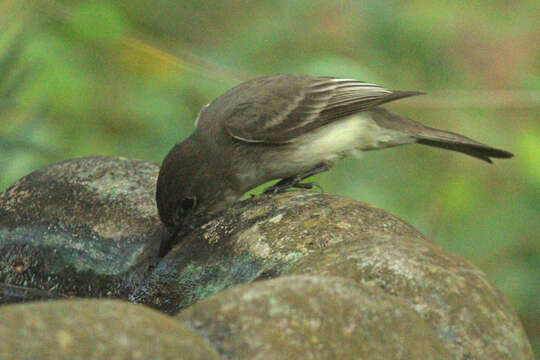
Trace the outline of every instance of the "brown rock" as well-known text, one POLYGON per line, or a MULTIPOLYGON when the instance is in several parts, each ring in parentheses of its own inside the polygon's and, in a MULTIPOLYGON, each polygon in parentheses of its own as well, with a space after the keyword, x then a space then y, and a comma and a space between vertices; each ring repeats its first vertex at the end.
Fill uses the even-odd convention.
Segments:
POLYGON ((54 360, 65 359, 92 359, 96 360, 125 359, 136 360, 157 359, 218 359, 217 354, 205 339, 201 338, 179 321, 148 308, 131 304, 126 302, 105 300, 62 300, 48 302, 11 305, 0 307, 0 337, 2 341, 0 345, 0 358, 13 360, 26 359, 54 360))
POLYGON ((533 359, 532 351, 522 326, 514 311, 500 291, 490 284, 485 274, 465 260, 444 250, 436 245, 417 236, 376 235, 361 240, 337 243, 301 259, 284 273, 289 274, 307 274, 342 277, 352 279, 359 283, 374 283, 386 293, 406 302, 435 330, 453 359, 533 359))
POLYGON ((224 359, 413 359, 444 359, 448 356, 435 333, 420 319, 419 315, 399 300, 385 294, 375 287, 365 286, 343 278, 304 276, 287 276, 236 287, 206 299, 188 308, 176 318, 184 320, 199 333, 207 337, 224 359))
POLYGON ((155 203, 155 181, 158 171, 158 165, 146 162, 118 158, 96 157, 74 159, 44 167, 22 178, 0 195, 0 282, 10 285, 12 290, 19 286, 21 291, 1 292, 0 303, 20 301, 49 297, 78 296, 106 296, 125 297, 145 271, 152 256, 156 256, 163 229, 158 218, 155 203))
MULTIPOLYGON (((92 157, 71 160, 41 169, 23 178, 0 195, 0 303, 71 296, 129 298, 173 314, 202 299, 240 284, 291 274, 343 277, 351 280, 333 280, 339 288, 333 288, 324 280, 297 280, 288 287, 281 282, 263 282, 271 289, 261 290, 258 283, 227 291, 208 300, 208 304, 228 304, 217 310, 206 310, 218 318, 254 320, 255 324, 231 325, 236 335, 234 343, 219 339, 229 328, 219 321, 214 325, 202 313, 192 319, 207 319, 200 326, 228 357, 258 348, 262 354, 280 354, 278 347, 283 344, 294 354, 301 349, 308 354, 328 354, 335 357, 369 350, 375 354, 384 347, 414 355, 419 350, 401 345, 403 328, 414 328, 414 340, 424 331, 429 351, 446 351, 454 359, 512 358, 532 359, 532 352, 518 319, 499 291, 490 285, 484 274, 463 259, 448 253, 426 240, 411 226, 382 210, 344 198, 302 191, 253 198, 237 204, 213 219, 199 219, 202 225, 189 234, 159 263, 156 255, 164 232, 156 213, 154 194, 158 165, 133 160, 92 157), (364 320, 358 318, 359 336, 365 335, 363 328, 383 338, 379 342, 365 336, 339 350, 329 344, 349 340, 325 325, 312 330, 292 315, 282 311, 269 319, 298 334, 299 344, 276 333, 267 334, 258 319, 268 319, 254 309, 233 314, 228 302, 267 309, 276 298, 282 304, 293 303, 301 314, 324 315, 324 319, 336 319, 332 326, 342 329, 344 312, 329 300, 335 296, 353 317, 358 315, 352 309, 356 306, 366 311, 364 320), (251 286, 256 293, 290 295, 272 295, 260 303, 235 296, 251 286), (389 315, 375 330, 370 314, 389 315), (384 336, 395 332, 398 343, 390 345, 384 336), (386 311, 393 306, 405 315, 398 324, 398 314, 386 311), (303 288, 307 299, 314 298, 315 303, 300 302, 303 288), (325 310, 319 313, 309 306, 319 303, 325 310), (262 334, 252 336, 242 330, 242 326, 262 334), (382 303, 381 308, 372 308, 373 298, 382 303), (259 349, 252 339, 268 345, 259 349), (313 341, 302 336, 304 331, 313 336, 313 341), (318 291, 328 298, 317 296, 318 291)), ((208 306, 197 304, 190 311, 208 306)))
POLYGON ((132 301, 146 304, 172 314, 205 297, 238 284, 260 279, 278 276, 285 269, 303 257, 333 244, 369 236, 374 233, 421 235, 417 230, 393 215, 374 207, 341 197, 303 191, 292 191, 271 196, 258 196, 239 203, 195 230, 178 244, 159 264, 150 276, 130 297, 132 301))

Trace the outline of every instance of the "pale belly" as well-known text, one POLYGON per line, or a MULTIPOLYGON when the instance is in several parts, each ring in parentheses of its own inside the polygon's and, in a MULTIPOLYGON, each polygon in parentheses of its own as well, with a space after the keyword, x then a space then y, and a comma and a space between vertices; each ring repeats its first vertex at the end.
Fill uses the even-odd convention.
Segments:
POLYGON ((340 159, 350 156, 358 156, 364 151, 372 150, 415 142, 414 136, 394 130, 379 127, 372 118, 369 112, 363 112, 339 120, 294 139, 293 143, 285 145, 264 148, 257 163, 248 170, 236 175, 258 185, 274 179, 286 178, 304 173, 324 164, 330 167, 340 159))

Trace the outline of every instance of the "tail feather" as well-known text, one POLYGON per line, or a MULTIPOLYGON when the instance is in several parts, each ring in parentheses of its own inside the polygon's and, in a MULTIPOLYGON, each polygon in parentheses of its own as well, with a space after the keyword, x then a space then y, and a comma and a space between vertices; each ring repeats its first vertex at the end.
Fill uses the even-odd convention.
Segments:
POLYGON ((510 158, 514 156, 512 153, 486 145, 459 134, 447 131, 431 128, 399 115, 393 114, 385 109, 377 108, 373 110, 374 118, 378 125, 382 127, 399 131, 409 134, 416 139, 416 142, 420 144, 460 152, 487 162, 492 163, 491 158, 510 158))
POLYGON ((493 163, 492 158, 509 158, 514 157, 512 153, 502 150, 494 148, 481 144, 474 144, 457 142, 453 142, 436 139, 422 138, 418 138, 416 143, 460 152, 485 161, 489 163, 493 163))
POLYGON ((491 158, 509 158, 514 157, 512 153, 483 144, 464 136, 452 132, 435 129, 429 127, 425 127, 420 133, 416 135, 417 143, 430 146, 456 151, 478 158, 492 164, 491 158))

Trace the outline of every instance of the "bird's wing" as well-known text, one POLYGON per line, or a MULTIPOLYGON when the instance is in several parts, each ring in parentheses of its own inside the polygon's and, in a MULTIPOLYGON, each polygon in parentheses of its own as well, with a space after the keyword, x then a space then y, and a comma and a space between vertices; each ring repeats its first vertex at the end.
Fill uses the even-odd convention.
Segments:
POLYGON ((387 102, 410 96, 421 94, 420 92, 406 91, 392 91, 376 85, 352 79, 287 75, 280 75, 272 77, 261 78, 243 88, 244 96, 236 96, 235 99, 243 99, 232 107, 224 123, 227 132, 237 140, 254 143, 262 143, 281 144, 291 142, 294 138, 346 116, 368 109, 387 102))

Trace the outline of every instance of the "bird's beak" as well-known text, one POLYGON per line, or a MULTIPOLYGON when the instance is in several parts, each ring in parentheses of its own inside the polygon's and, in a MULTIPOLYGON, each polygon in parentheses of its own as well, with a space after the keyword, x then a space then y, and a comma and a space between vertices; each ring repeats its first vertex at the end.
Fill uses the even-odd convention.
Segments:
POLYGON ((181 228, 170 227, 168 226, 164 226, 166 230, 162 232, 159 251, 159 256, 164 257, 178 242, 177 236, 181 229, 181 228))

